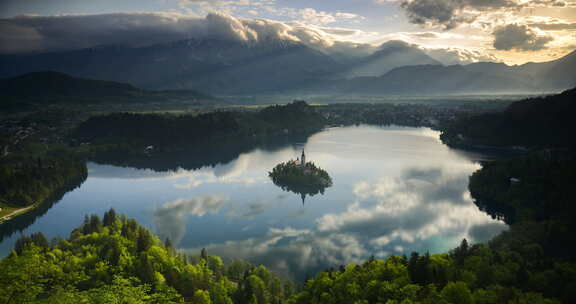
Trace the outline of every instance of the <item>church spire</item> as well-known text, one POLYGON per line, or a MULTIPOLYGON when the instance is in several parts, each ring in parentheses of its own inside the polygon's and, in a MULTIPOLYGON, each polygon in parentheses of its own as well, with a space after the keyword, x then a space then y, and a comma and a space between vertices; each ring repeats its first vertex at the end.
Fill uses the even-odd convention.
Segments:
POLYGON ((301 167, 303 168, 305 165, 306 164, 305 155, 304 149, 302 150, 301 161, 301 167))

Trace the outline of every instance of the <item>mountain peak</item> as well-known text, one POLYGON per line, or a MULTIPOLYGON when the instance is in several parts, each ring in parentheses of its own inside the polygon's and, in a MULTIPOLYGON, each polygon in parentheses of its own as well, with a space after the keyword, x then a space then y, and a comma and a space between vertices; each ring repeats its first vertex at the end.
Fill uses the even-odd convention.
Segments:
POLYGON ((379 48, 380 50, 389 49, 401 49, 412 48, 412 45, 404 41, 400 40, 391 40, 381 44, 379 48))

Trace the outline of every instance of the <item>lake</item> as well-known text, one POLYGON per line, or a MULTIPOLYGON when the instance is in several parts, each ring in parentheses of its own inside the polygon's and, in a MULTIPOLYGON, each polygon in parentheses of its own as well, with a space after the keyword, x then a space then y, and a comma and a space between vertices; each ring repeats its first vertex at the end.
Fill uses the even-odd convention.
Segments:
MULTIPOLYGON (((175 246, 195 254, 205 247, 209 254, 219 255, 226 259, 237 258, 264 265, 289 277, 301 279, 318 271, 352 262, 361 262, 373 256, 377 258, 395 254, 409 254, 413 251, 434 253, 443 252, 455 247, 466 237, 470 242, 484 242, 507 228, 505 224, 482 212, 473 202, 468 191, 468 177, 480 167, 478 161, 488 158, 482 154, 452 150, 440 142, 438 132, 425 128, 357 126, 328 129, 313 135, 304 142, 296 142, 272 149, 257 149, 241 154, 233 161, 196 170, 179 170, 164 172, 88 163, 89 176, 82 186, 64 195, 61 200, 24 230, 25 234, 41 231, 48 237, 68 237, 71 230, 81 224, 85 214, 102 214, 110 208, 136 219, 163 239, 169 237, 175 246), (279 189, 268 177, 268 172, 277 164, 300 156, 304 148, 307 159, 328 172, 335 184, 322 194, 306 197, 279 189)), ((15 234, 4 239, 0 245, 0 253, 6 255, 20 234, 15 234)))

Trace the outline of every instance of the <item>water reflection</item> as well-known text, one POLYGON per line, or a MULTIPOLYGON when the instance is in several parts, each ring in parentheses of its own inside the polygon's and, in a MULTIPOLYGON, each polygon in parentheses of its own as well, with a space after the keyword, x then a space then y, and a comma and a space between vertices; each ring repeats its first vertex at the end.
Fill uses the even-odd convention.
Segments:
POLYGON ((322 194, 323 195, 326 188, 327 187, 319 185, 317 186, 305 185, 301 185, 282 183, 274 180, 274 184, 279 187, 284 191, 294 193, 300 196, 303 206, 305 203, 307 195, 308 196, 312 197, 318 194, 322 194))
MULTIPOLYGON (((487 240, 507 227, 501 222, 493 219, 481 212, 471 199, 467 190, 468 175, 478 166, 470 163, 462 168, 435 167, 423 168, 406 168, 399 177, 384 177, 373 183, 362 181, 357 182, 353 188, 355 199, 343 212, 327 213, 315 219, 313 226, 308 229, 296 229, 292 227, 270 228, 265 235, 241 240, 208 245, 210 252, 228 257, 234 256, 264 263, 276 270, 291 276, 302 278, 310 271, 317 271, 351 262, 361 262, 370 256, 383 257, 392 254, 404 254, 414 251, 444 251, 447 244, 455 244, 464 237, 470 240, 487 240)), ((199 248, 192 248, 193 252, 199 248)))
MULTIPOLYGON (((304 140, 278 145, 273 149, 262 148, 243 152, 232 157, 209 157, 208 162, 200 159, 184 161, 182 166, 177 166, 179 159, 154 160, 148 167, 144 160, 137 164, 142 168, 162 168, 158 171, 89 163, 89 177, 82 187, 64 196, 62 200, 27 229, 25 233, 42 231, 49 237, 67 237, 88 212, 101 214, 111 207, 137 220, 163 238, 169 238, 181 249, 197 252, 202 248, 226 258, 240 258, 267 265, 275 270, 297 278, 346 263, 363 261, 373 255, 377 257, 418 251, 442 252, 454 247, 465 237, 471 242, 487 240, 507 227, 500 220, 492 218, 478 209, 467 192, 468 178, 479 167, 475 160, 483 159, 482 155, 453 151, 440 143, 437 132, 426 129, 391 127, 383 128, 361 126, 326 130, 304 140), (316 164, 326 170, 337 183, 323 194, 306 198, 314 202, 302 206, 301 197, 284 191, 273 184, 268 177, 268 171, 278 163, 298 156, 303 147, 316 164), (202 164, 192 170, 186 169, 186 165, 202 164)), ((6 254, 16 239, 10 236, 0 244, 2 253, 6 254)), ((181 157, 193 158, 202 156, 189 155, 181 157)))
POLYGON ((79 188, 86 179, 86 176, 82 176, 77 180, 72 181, 67 185, 63 187, 60 191, 56 191, 54 194, 47 198, 45 202, 38 207, 33 209, 6 222, 0 222, 0 243, 6 238, 11 236, 19 232, 21 233, 34 223, 37 219, 47 213, 50 208, 61 200, 65 194, 79 188))
POLYGON ((159 236, 163 239, 169 238, 176 247, 179 244, 186 231, 186 222, 188 215, 193 215, 201 217, 208 213, 217 213, 228 199, 222 196, 202 196, 202 197, 186 199, 180 199, 166 203, 154 211, 154 222, 159 236))

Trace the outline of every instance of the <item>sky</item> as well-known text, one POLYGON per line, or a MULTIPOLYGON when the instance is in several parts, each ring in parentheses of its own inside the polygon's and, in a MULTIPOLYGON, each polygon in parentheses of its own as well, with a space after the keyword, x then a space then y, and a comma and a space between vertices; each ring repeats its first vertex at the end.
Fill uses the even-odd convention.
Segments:
POLYGON ((433 52, 448 52, 459 57, 461 62, 488 61, 500 61, 510 64, 521 64, 532 61, 549 61, 565 55, 576 49, 576 0, 315 0, 97 0, 0 0, 0 53, 21 53, 92 47, 102 44, 125 43, 140 46, 188 37, 219 35, 241 39, 258 39, 270 36, 306 41, 310 45, 337 46, 357 50, 367 46, 376 47, 389 40, 402 40, 433 52))

